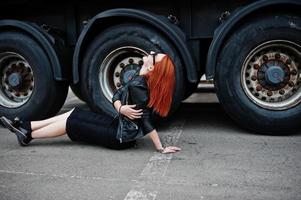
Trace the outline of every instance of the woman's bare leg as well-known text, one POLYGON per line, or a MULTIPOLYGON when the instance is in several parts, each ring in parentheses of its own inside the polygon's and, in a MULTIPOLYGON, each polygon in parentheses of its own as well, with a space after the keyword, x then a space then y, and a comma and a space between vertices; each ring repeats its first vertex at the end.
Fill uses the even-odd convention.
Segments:
POLYGON ((30 122, 32 131, 34 131, 40 129, 49 125, 52 123, 63 120, 67 118, 68 118, 68 117, 74 109, 73 107, 73 109, 65 113, 43 120, 37 121, 32 121, 30 122))
POLYGON ((54 121, 46 126, 43 127, 36 130, 32 131, 31 136, 32 134, 32 138, 48 138, 57 137, 66 134, 66 124, 68 116, 69 115, 65 115, 66 113, 62 115, 61 114, 60 118, 56 118, 60 120, 54 121))

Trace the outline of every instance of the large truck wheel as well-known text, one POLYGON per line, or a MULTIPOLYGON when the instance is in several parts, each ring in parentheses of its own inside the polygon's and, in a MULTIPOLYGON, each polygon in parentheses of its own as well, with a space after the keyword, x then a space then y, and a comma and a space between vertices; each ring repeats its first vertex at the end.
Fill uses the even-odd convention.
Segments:
POLYGON ((75 96, 79 98, 81 100, 85 102, 86 102, 85 97, 82 93, 80 89, 81 89, 80 83, 76 84, 71 83, 70 86, 71 89, 75 96))
POLYGON ((238 123, 248 129, 265 134, 285 134, 296 131, 300 128, 301 122, 301 60, 301 29, 301 18, 296 16, 289 17, 288 15, 275 15, 275 17, 265 17, 249 23, 243 26, 232 35, 226 43, 220 55, 217 67, 215 81, 218 97, 222 105, 228 114, 238 123))
POLYGON ((98 112, 102 111, 110 115, 116 115, 116 111, 112 105, 111 101, 113 94, 116 90, 124 85, 135 72, 140 69, 143 63, 142 57, 151 51, 162 52, 169 54, 175 64, 176 79, 176 83, 172 106, 169 116, 176 111, 184 96, 185 92, 183 73, 183 68, 178 54, 174 48, 167 39, 162 36, 156 31, 149 27, 139 24, 131 23, 127 23, 114 26, 109 28, 98 35, 95 38, 88 47, 83 60, 81 71, 82 88, 81 90, 87 98, 87 101, 92 110, 98 112))
POLYGON ((51 66, 45 53, 38 43, 28 36, 20 32, 2 32, 0 35, 0 81, 1 86, 0 91, 0 114, 12 118, 19 116, 21 119, 32 120, 42 119, 53 115, 57 113, 63 105, 67 95, 68 89, 68 82, 56 82, 53 77, 51 66))

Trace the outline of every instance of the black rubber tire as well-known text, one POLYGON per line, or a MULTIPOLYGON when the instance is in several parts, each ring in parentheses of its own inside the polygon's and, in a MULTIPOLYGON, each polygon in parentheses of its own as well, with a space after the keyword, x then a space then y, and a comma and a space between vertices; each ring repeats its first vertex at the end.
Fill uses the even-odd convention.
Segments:
POLYGON ((77 97, 81 100, 85 102, 86 102, 85 96, 81 93, 81 88, 80 84, 72 84, 71 82, 70 87, 72 91, 75 95, 77 97))
POLYGON ((241 70, 245 59, 252 49, 253 49, 264 42, 271 40, 278 40, 282 39, 291 41, 301 45, 301 30, 289 25, 293 22, 297 27, 301 27, 301 21, 300 17, 290 17, 287 15, 279 15, 275 17, 271 16, 258 19, 252 22, 249 22, 243 26, 232 35, 225 44, 219 57, 215 77, 215 86, 219 100, 223 107, 229 115, 232 118, 240 125, 250 130, 263 134, 279 135, 292 133, 300 129, 301 121, 301 106, 298 105, 287 110, 277 111, 262 108, 251 101, 244 92, 240 81, 241 79, 241 70))
POLYGON ((185 93, 183 67, 179 55, 170 42, 156 31, 148 26, 134 23, 127 23, 113 26, 107 29, 95 37, 88 47, 83 60, 81 71, 81 78, 82 92, 85 97, 90 108, 96 112, 104 112, 110 115, 116 115, 116 111, 112 105, 111 101, 107 100, 101 91, 98 77, 98 67, 106 56, 112 51, 120 47, 127 46, 132 46, 140 48, 147 52, 154 51, 166 53, 170 55, 176 67, 176 82, 174 95, 170 113, 169 116, 175 112, 181 103, 185 93))
POLYGON ((200 83, 196 82, 198 83, 188 83, 188 81, 186 81, 186 87, 185 85, 186 91, 186 92, 184 96, 184 99, 183 100, 187 99, 189 97, 194 93, 197 91, 198 84, 200 83))
POLYGON ((37 120, 46 118, 55 115, 61 108, 64 103, 67 96, 68 90, 68 82, 61 82, 55 81, 53 75, 50 63, 44 51, 36 41, 35 41, 29 36, 20 32, 2 32, 0 35, 0 52, 10 51, 15 52, 23 56, 27 61, 30 65, 33 71, 34 77, 34 88, 32 94, 30 98, 26 103, 19 107, 15 108, 7 108, 0 105, 0 114, 8 117, 9 118, 13 118, 17 116, 21 119, 26 120, 37 120))

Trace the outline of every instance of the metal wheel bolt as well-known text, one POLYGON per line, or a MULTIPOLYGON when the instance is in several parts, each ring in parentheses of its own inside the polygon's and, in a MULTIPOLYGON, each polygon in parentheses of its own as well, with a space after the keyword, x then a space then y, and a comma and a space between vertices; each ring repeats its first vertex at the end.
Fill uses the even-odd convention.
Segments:
POLYGON ((272 96, 273 94, 273 92, 272 91, 268 91, 267 94, 268 96, 272 96))
POLYGON ((141 60, 140 60, 138 64, 140 66, 142 66, 144 62, 141 60))
POLYGON ((257 91, 261 91, 262 90, 262 86, 260 85, 259 84, 256 88, 257 91))
POLYGON ((284 96, 285 92, 284 90, 280 90, 279 92, 282 96, 283 94, 284 96))
POLYGON ((286 62, 286 64, 291 64, 292 60, 291 62, 291 59, 287 59, 286 62))
POLYGON ((124 63, 120 63, 120 67, 122 68, 126 65, 124 63))
POLYGON ((119 72, 116 72, 115 75, 117 77, 121 76, 120 75, 119 72))
POLYGON ((133 59, 129 59, 129 63, 132 64, 133 64, 134 60, 133 59))
POLYGON ((292 70, 291 73, 293 75, 297 75, 297 71, 296 70, 292 70))
POLYGON ((117 84, 117 87, 120 87, 121 85, 121 83, 119 81, 117 84))
POLYGON ((263 58, 264 61, 267 62, 269 60, 268 57, 269 56, 264 55, 263 58))
POLYGON ((295 85, 293 81, 291 81, 287 84, 291 87, 293 87, 295 85))
POLYGON ((258 80, 257 79, 257 76, 255 75, 254 75, 250 78, 254 81, 258 80))
POLYGON ((277 59, 281 59, 279 58, 281 57, 279 53, 277 53, 276 55, 275 53, 275 58, 277 59))
POLYGON ((258 65, 260 64, 254 64, 253 68, 254 66, 254 69, 258 70, 260 66, 258 65))

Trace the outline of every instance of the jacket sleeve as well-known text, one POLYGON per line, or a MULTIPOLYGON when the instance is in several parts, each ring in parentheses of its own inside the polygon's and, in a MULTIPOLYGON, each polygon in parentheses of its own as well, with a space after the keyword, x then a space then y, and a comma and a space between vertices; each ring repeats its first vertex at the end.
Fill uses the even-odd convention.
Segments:
POLYGON ((120 100, 121 98, 121 96, 124 91, 124 87, 122 87, 118 89, 113 95, 112 99, 112 103, 114 106, 114 102, 117 100, 120 100))
POLYGON ((141 125, 143 129, 144 135, 148 134, 149 133, 153 130, 155 129, 152 118, 152 114, 151 109, 146 107, 147 103, 148 105, 149 95, 148 89, 146 86, 142 85, 133 85, 129 87, 129 91, 131 99, 132 104, 136 104, 136 108, 134 109, 143 109, 143 113, 140 119, 141 121, 141 125))

